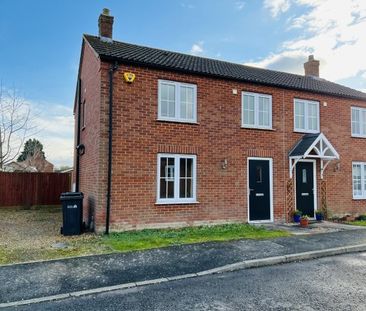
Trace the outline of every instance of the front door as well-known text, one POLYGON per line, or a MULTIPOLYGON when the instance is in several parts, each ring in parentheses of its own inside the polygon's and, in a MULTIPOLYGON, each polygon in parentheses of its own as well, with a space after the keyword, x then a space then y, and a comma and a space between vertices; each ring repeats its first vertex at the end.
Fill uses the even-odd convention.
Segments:
POLYGON ((249 221, 271 221, 271 196, 270 173, 270 160, 264 160, 250 159, 249 164, 249 221))
POLYGON ((315 203, 314 205, 315 191, 314 168, 314 162, 298 162, 296 165, 296 209, 302 212, 302 215, 306 215, 310 217, 314 217, 315 203))

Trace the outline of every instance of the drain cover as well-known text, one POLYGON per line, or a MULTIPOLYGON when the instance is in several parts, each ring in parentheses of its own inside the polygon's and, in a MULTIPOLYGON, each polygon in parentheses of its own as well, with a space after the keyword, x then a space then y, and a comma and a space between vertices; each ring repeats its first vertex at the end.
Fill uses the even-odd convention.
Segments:
POLYGON ((52 247, 56 249, 64 249, 68 247, 69 245, 66 243, 58 242, 60 243, 56 243, 52 244, 52 247))

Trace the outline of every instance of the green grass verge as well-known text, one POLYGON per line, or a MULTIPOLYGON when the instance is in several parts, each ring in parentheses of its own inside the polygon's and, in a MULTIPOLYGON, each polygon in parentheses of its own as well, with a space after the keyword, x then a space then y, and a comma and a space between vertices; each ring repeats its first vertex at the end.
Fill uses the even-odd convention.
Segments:
MULTIPOLYGON (((178 229, 161 229, 134 231, 129 231, 117 233, 113 233, 108 236, 104 236, 92 234, 84 234, 80 236, 66 237, 59 236, 57 232, 54 236, 44 237, 45 242, 36 245, 16 243, 16 242, 0 247, 0 264, 7 264, 39 260, 58 259, 86 255, 102 254, 143 250, 177 245, 199 243, 214 241, 225 241, 243 239, 269 239, 279 237, 289 236, 290 233, 280 230, 270 230, 263 227, 255 226, 247 224, 229 224, 222 225, 195 227, 189 227, 178 229), (56 249, 51 246, 56 242, 65 242, 68 246, 64 249, 56 249)), ((41 226, 43 219, 47 213, 43 214, 38 212, 32 223, 41 226)), ((47 217, 43 220, 49 222, 47 217)), ((38 234, 42 235, 42 231, 38 234)))
POLYGON ((213 241, 225 241, 243 239, 267 239, 288 236, 291 234, 281 230, 270 230, 260 227, 247 224, 228 224, 222 225, 195 227, 190 227, 179 229, 150 229, 138 231, 130 231, 118 233, 113 233, 108 236, 103 237, 103 243, 116 251, 122 252, 149 249, 177 245, 199 243, 213 241))
POLYGON ((358 221, 347 222, 347 224, 359 226, 366 226, 366 220, 356 220, 358 221))

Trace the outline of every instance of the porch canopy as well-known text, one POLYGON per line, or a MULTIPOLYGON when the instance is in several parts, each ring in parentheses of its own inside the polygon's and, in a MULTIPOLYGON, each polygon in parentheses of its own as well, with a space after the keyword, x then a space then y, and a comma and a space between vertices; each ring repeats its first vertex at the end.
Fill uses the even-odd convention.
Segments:
POLYGON ((292 178, 294 169, 298 161, 302 159, 320 159, 320 167, 321 179, 323 179, 323 174, 330 161, 334 160, 339 159, 339 155, 335 149, 328 140, 323 133, 317 133, 315 134, 307 134, 302 137, 295 145, 289 153, 289 162, 290 178, 292 178))

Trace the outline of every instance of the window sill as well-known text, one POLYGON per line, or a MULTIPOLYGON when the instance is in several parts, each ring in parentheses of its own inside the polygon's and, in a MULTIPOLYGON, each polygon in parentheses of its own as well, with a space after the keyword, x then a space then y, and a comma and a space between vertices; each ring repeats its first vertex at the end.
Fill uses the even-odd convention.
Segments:
POLYGON ((242 129, 255 130, 273 131, 276 131, 276 129, 263 127, 258 127, 244 126, 242 125, 241 127, 242 129))
POLYGON ((184 201, 180 202, 178 201, 174 201, 166 202, 158 201, 154 204, 157 205, 184 205, 197 204, 201 203, 198 201, 184 201))
POLYGON ((366 200, 366 197, 353 197, 352 201, 353 200, 357 201, 362 200, 366 200))
POLYGON ((198 125, 200 124, 196 121, 179 120, 175 119, 158 119, 155 121, 166 123, 164 122, 173 123, 179 123, 194 125, 198 125))
POLYGON ((294 129, 294 133, 309 134, 320 134, 320 131, 317 130, 317 131, 304 130, 294 129))
POLYGON ((357 138, 366 139, 366 135, 351 135, 352 138, 357 138))

